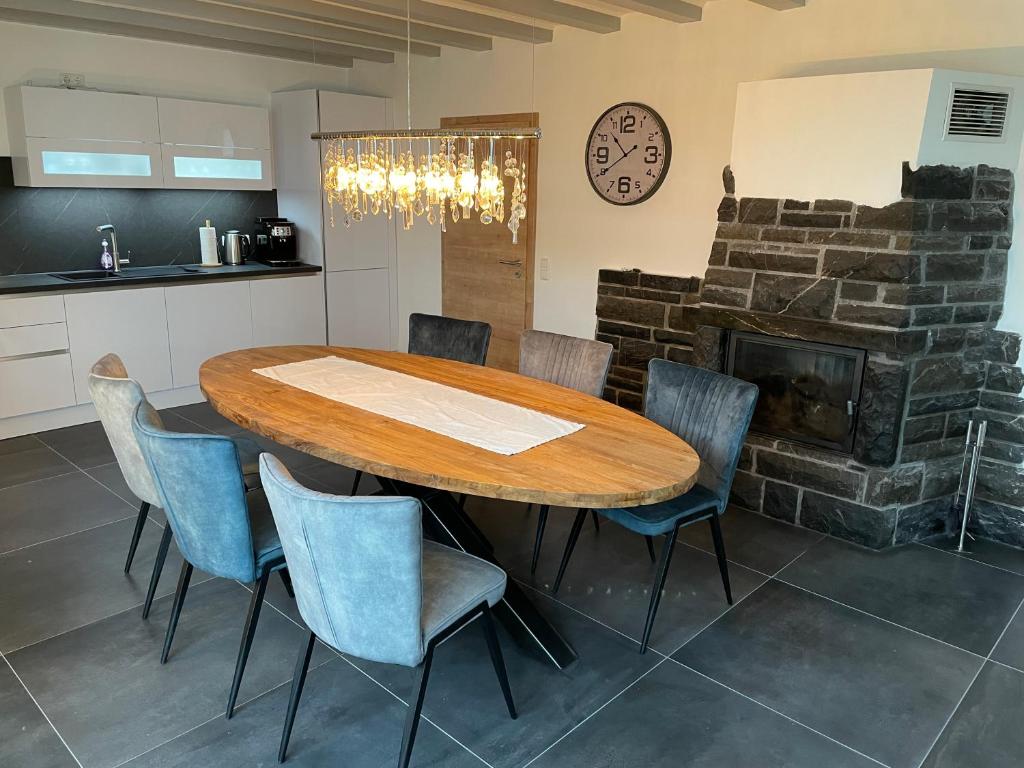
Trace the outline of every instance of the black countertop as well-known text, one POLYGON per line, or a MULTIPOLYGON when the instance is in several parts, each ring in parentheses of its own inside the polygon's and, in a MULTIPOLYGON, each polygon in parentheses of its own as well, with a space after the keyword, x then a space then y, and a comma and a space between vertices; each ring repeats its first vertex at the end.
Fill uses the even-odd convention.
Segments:
POLYGON ((229 265, 206 267, 198 264, 176 265, 161 267, 123 267, 121 277, 101 277, 73 280, 63 279, 48 273, 37 273, 0 275, 0 295, 40 292, 62 293, 80 290, 121 289, 144 285, 163 284, 168 285, 306 274, 322 271, 320 266, 304 264, 298 266, 278 267, 252 262, 237 266, 229 265))

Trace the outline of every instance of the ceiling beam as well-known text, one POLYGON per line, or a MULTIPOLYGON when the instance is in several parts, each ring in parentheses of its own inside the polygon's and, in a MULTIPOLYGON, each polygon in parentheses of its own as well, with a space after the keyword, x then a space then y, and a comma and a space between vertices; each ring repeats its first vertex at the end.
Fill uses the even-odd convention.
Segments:
MULTIPOLYGON (((201 0, 207 3, 246 9, 271 16, 284 16, 320 24, 329 24, 343 28, 393 36, 405 40, 407 29, 405 20, 322 3, 312 0, 201 0)), ((409 26, 412 39, 416 41, 448 46, 476 51, 492 50, 492 40, 488 37, 447 28, 423 24, 414 20, 409 26)))
POLYGON ((789 10, 804 7, 806 4, 806 0, 749 0, 752 2, 776 10, 789 10))
MULTIPOLYGON (((554 33, 549 29, 489 15, 421 0, 410 0, 410 12, 414 21, 486 35, 532 43, 550 43, 554 33)), ((406 0, 314 0, 319 4, 334 7, 348 7, 404 19, 406 11, 406 0)))
MULTIPOLYGON (((258 30, 284 36, 289 36, 359 47, 350 54, 355 58, 365 58, 376 61, 382 60, 372 54, 382 54, 387 51, 406 51, 406 41, 400 38, 345 29, 286 17, 255 13, 241 8, 211 4, 197 0, 73 0, 82 7, 99 7, 120 8, 150 15, 154 18, 175 18, 214 23, 243 29, 258 30), (359 55, 359 50, 368 52, 366 56, 359 55)), ((418 55, 434 57, 440 56, 440 47, 421 43, 412 43, 412 52, 418 55)))
MULTIPOLYGON (((90 19, 75 16, 11 8, 12 3, 0 0, 0 20, 36 26, 102 34, 135 39, 178 44, 202 48, 241 53, 302 62, 312 62, 312 51, 248 42, 241 42, 218 37, 211 37, 191 32, 178 32, 124 23, 90 19)), ((317 64, 348 69, 353 66, 353 58, 329 53, 317 52, 317 64)))
POLYGON ((554 0, 465 0, 473 5, 515 14, 522 17, 539 19, 544 21, 603 34, 617 32, 620 28, 620 21, 618 17, 554 0))
POLYGON ((702 12, 702 6, 680 0, 604 0, 615 6, 678 23, 687 23, 701 20, 702 12))

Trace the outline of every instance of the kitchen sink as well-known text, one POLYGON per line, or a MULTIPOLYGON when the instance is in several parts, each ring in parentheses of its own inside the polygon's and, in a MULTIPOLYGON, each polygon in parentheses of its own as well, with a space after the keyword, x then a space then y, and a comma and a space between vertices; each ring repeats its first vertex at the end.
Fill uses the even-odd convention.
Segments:
POLYGON ((159 277, 183 277, 202 272, 197 268, 182 266, 172 266, 168 267, 127 267, 118 272, 110 270, 85 270, 62 273, 51 273, 52 277, 68 281, 91 281, 112 279, 121 280, 126 280, 159 277))

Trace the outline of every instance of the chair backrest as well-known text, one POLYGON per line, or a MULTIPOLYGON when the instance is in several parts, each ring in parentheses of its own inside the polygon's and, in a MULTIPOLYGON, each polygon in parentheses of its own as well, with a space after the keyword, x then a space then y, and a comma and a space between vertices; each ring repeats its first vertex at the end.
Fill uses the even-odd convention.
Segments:
POLYGON ((645 416, 676 434, 694 448, 701 460, 698 482, 716 494, 724 505, 727 500, 739 458, 758 396, 756 385, 703 369, 659 359, 652 359, 649 364, 645 403, 645 416))
MULTIPOLYGON (((138 382, 130 378, 121 359, 116 354, 107 354, 93 365, 88 381, 91 398, 129 489, 142 501, 158 507, 161 503, 151 473, 143 457, 132 427, 133 415, 139 403, 146 401, 146 396, 138 382)), ((157 415, 156 423, 162 426, 157 415)))
POLYGON ((491 326, 484 322, 464 320, 420 313, 412 313, 409 319, 409 353, 481 365, 485 364, 491 333, 491 326))
POLYGON ((136 409, 133 425, 142 452, 152 473, 166 515, 182 555, 194 566, 215 576, 249 582, 256 579, 253 539, 242 472, 236 446, 230 438, 218 435, 169 432, 162 428, 151 405, 143 400, 136 409))
POLYGON ((521 334, 519 373, 600 397, 603 393, 611 361, 613 348, 609 343, 535 330, 526 330, 521 334))
POLYGON ((339 651, 375 661, 415 666, 422 661, 424 650, 421 622, 422 604, 422 538, 420 504, 416 499, 403 497, 337 496, 311 491, 295 481, 283 464, 266 452, 260 456, 260 475, 278 530, 302 619, 319 638, 339 651))

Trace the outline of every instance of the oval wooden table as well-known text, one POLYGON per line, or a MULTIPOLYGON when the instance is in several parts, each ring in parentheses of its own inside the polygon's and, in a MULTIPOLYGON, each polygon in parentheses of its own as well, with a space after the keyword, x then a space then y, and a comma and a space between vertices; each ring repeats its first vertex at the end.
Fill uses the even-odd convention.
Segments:
MULTIPOLYGON (((454 500, 452 493, 576 508, 628 507, 671 499, 688 491, 694 484, 700 461, 693 449, 672 433, 638 415, 594 397, 559 386, 496 369, 396 352, 320 346, 289 346, 248 349, 224 354, 206 361, 200 368, 200 387, 211 404, 223 417, 283 445, 377 476, 388 493, 418 497, 430 517, 424 523, 443 542, 500 565, 489 542, 454 500), (509 457, 420 428, 316 395, 252 372, 260 368, 334 355, 451 386, 587 425, 582 430, 509 457)), ((559 668, 577 658, 575 653, 511 579, 498 613, 516 636, 536 642, 559 668)))

